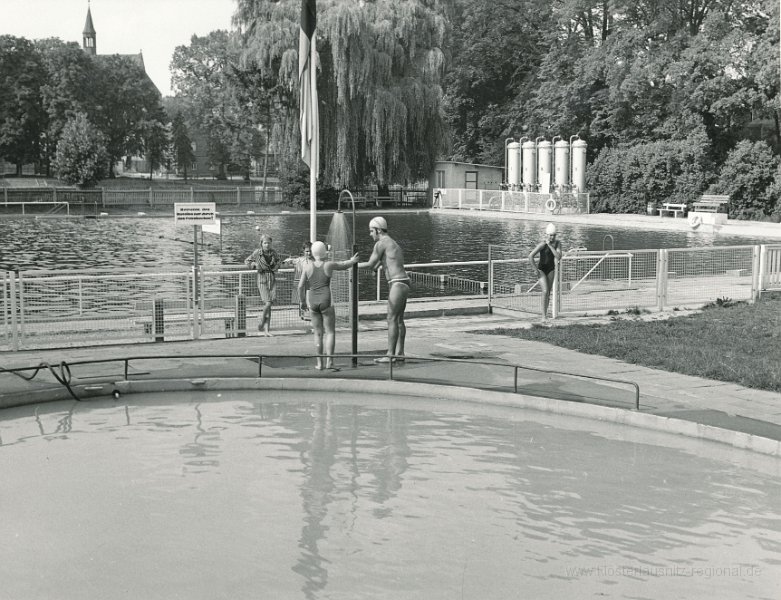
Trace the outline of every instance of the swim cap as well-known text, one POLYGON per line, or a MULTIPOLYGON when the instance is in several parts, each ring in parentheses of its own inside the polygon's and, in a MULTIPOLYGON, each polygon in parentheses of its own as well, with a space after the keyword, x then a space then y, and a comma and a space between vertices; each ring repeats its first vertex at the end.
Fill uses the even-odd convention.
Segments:
POLYGON ((546 228, 545 232, 547 233, 545 234, 556 234, 557 232, 555 224, 551 223, 549 223, 546 228))
POLYGON ((317 241, 312 244, 311 251, 313 257, 317 259, 324 259, 327 255, 327 248, 325 244, 321 241, 317 241))
POLYGON ((369 228, 374 228, 382 230, 387 232, 388 227, 385 218, 381 217, 374 217, 369 224, 369 228))

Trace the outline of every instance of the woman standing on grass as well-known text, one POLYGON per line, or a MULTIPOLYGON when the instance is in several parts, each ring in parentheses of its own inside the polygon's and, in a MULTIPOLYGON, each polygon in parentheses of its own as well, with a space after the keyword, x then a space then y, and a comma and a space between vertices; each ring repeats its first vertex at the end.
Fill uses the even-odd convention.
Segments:
POLYGON ((247 265, 257 270, 257 282, 260 298, 263 305, 260 322, 258 326, 259 331, 267 337, 271 336, 269 331, 270 327, 271 308, 276 296, 276 273, 281 263, 280 257, 272 247, 272 240, 271 236, 264 234, 261 238, 260 248, 256 249, 245 261, 247 265))
POLYGON ((542 294, 541 298, 542 322, 546 322, 551 290, 555 277, 555 269, 562 256, 560 241, 556 237, 557 234, 556 227, 553 223, 549 223, 546 228, 544 239, 530 252, 529 259, 533 267, 538 274, 542 294), (539 254, 539 261, 535 264, 535 257, 539 254))
POLYGON ((323 242, 317 241, 312 246, 311 250, 314 261, 305 266, 298 284, 299 297, 303 308, 307 295, 308 289, 310 319, 312 323, 317 355, 316 370, 323 370, 322 354, 326 355, 325 369, 334 369, 333 360, 335 345, 335 311, 332 301, 330 286, 330 281, 334 271, 348 269, 359 261, 356 253, 351 259, 344 261, 326 261, 327 249, 323 242))

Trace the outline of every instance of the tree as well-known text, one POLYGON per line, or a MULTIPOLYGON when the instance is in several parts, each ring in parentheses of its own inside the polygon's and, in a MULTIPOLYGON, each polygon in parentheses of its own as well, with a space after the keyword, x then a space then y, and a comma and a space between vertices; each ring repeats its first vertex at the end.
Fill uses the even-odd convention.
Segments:
MULTIPOLYGON (((390 0, 382 2, 346 2, 328 0, 318 3, 317 47, 318 51, 318 91, 320 103, 320 158, 322 183, 336 187, 365 182, 373 173, 379 183, 399 183, 428 177, 437 156, 445 150, 446 132, 442 102, 442 83, 446 62, 446 46, 449 34, 449 3, 436 0, 390 0)), ((241 29, 245 63, 271 73, 296 101, 289 104, 282 130, 288 139, 297 137, 297 74, 300 3, 294 0, 239 0, 235 18, 241 29)), ((295 148, 297 144, 288 143, 287 148, 295 148)))
POLYGON ((148 122, 160 118, 162 111, 160 94, 141 66, 132 59, 121 55, 99 56, 96 80, 92 87, 95 95, 95 113, 89 116, 95 125, 105 134, 111 168, 109 173, 113 177, 113 165, 124 157, 140 154, 144 149, 144 135, 149 129, 148 122))
POLYGON ((40 144, 45 113, 42 106, 40 90, 45 80, 45 74, 40 55, 33 43, 26 39, 3 34, 0 38, 0 156, 15 164, 19 175, 24 164, 38 160, 40 144))
POLYGON ((174 155, 177 167, 177 171, 182 173, 185 181, 187 181, 189 166, 194 162, 195 158, 192 146, 192 141, 189 135, 188 128, 182 115, 181 111, 177 110, 174 115, 172 123, 172 143, 174 155))
POLYGON ((108 155, 105 136, 89 122, 86 114, 78 113, 69 119, 63 128, 62 135, 57 145, 55 167, 59 178, 69 184, 75 184, 81 187, 90 187, 105 176, 108 164, 108 155))
POLYGON ((202 37, 193 35, 189 46, 177 46, 171 61, 172 84, 175 94, 185 99, 192 118, 208 138, 210 162, 218 169, 217 178, 226 178, 226 168, 231 162, 231 147, 237 131, 252 128, 253 124, 243 107, 236 104, 228 74, 238 62, 238 58, 232 51, 229 32, 219 30, 202 37))
POLYGON ((93 60, 75 43, 65 43, 58 39, 52 38, 34 42, 42 55, 42 61, 45 72, 45 80, 40 89, 42 106, 45 113, 41 128, 43 132, 40 158, 45 172, 49 174, 50 164, 54 157, 57 143, 67 120, 78 112, 95 115, 95 111, 91 91, 91 87, 96 75, 96 68, 93 60))

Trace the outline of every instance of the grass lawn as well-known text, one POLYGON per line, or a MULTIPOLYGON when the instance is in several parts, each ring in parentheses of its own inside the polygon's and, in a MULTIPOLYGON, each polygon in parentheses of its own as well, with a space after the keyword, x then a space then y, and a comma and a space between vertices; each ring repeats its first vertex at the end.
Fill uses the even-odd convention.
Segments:
POLYGON ((707 306, 702 312, 663 320, 652 320, 633 319, 623 316, 605 324, 576 324, 558 327, 547 327, 536 325, 529 329, 496 329, 490 333, 549 343, 581 352, 614 358, 630 363, 695 376, 734 383, 747 387, 781 393, 781 293, 764 295, 756 304, 725 301, 707 306))

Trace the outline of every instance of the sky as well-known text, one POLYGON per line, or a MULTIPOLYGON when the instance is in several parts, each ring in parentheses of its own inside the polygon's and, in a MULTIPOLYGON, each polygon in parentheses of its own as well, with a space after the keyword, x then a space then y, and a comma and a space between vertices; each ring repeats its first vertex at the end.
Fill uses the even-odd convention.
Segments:
POLYGON ((24 0, 0 0, 0 35, 7 34, 32 40, 53 37, 66 41, 76 41, 81 47, 88 6, 90 8, 96 35, 97 54, 135 54, 142 52, 147 73, 164 96, 171 95, 169 66, 175 47, 188 44, 193 34, 202 36, 219 29, 230 30, 235 4, 234 0, 90 0, 24 0))

